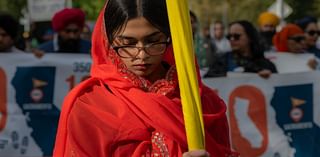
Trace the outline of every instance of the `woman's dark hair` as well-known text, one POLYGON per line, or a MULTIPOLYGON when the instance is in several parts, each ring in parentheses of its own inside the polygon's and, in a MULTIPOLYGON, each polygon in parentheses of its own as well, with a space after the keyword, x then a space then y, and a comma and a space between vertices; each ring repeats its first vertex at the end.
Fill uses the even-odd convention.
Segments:
POLYGON ((295 22, 301 29, 305 30, 310 23, 314 23, 317 24, 317 19, 315 17, 309 16, 307 16, 303 18, 298 20, 295 22))
POLYGON ((249 22, 245 20, 239 20, 241 21, 236 21, 229 24, 229 29, 232 25, 236 24, 240 24, 243 27, 245 32, 249 39, 251 52, 253 58, 263 58, 264 56, 264 49, 260 41, 259 33, 258 32, 254 26, 249 22))
POLYGON ((123 28, 129 20, 139 17, 143 17, 148 20, 151 24, 157 28, 162 32, 169 37, 170 35, 170 30, 167 12, 166 4, 166 0, 108 0, 104 16, 107 35, 109 42, 112 43, 114 39, 115 34, 123 28))
POLYGON ((193 18, 194 19, 196 23, 198 23, 198 19, 196 15, 193 11, 190 10, 189 12, 190 14, 190 18, 193 18))

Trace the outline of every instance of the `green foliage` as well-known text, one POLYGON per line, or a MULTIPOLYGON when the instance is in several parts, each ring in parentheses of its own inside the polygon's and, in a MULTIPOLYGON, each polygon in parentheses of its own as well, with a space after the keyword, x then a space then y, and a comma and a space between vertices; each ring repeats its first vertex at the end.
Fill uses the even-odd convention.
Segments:
POLYGON ((79 8, 80 8, 86 12, 86 18, 89 20, 93 20, 97 19, 98 16, 100 11, 103 7, 105 2, 105 0, 90 0, 92 1, 86 0, 74 0, 73 2, 73 6, 79 8))
MULTIPOLYGON (((87 17, 87 19, 91 20, 95 20, 97 17, 99 13, 105 2, 105 0, 90 0, 92 1, 86 0, 73 0, 73 5, 74 7, 83 9, 86 13, 87 17)), ((0 11, 9 13, 15 17, 18 18, 22 16, 21 10, 27 7, 27 0, 0 0, 0 11)))
POLYGON ((286 20, 289 22, 293 22, 298 19, 301 18, 302 18, 307 15, 318 17, 319 17, 319 13, 318 10, 320 6, 319 3, 320 1, 318 0, 306 0, 302 1, 292 0, 286 0, 287 3, 293 8, 293 12, 286 20))
POLYGON ((22 16, 22 14, 21 10, 26 7, 27 3, 27 0, 0 0, 0 10, 1 12, 5 12, 10 14, 15 17, 18 18, 22 16))
MULTIPOLYGON (((256 24, 257 17, 261 12, 266 11, 269 6, 277 0, 211 0, 189 0, 190 4, 190 8, 197 14, 202 25, 207 25, 215 20, 221 20, 228 23, 237 20, 243 19, 248 20, 256 24)), ((320 0, 283 0, 287 3, 293 8, 293 12, 286 20, 289 22, 291 22, 306 15, 312 15, 316 17, 320 17, 320 0)), ((73 0, 73 6, 79 8, 83 9, 86 13, 87 19, 91 20, 95 20, 104 4, 106 0, 73 0)), ((0 11, 4 12, 8 12, 17 18, 22 16, 21 10, 27 6, 27 0, 0 0, 0 11)))
MULTIPOLYGON (((202 25, 207 25, 211 22, 215 20, 220 20, 226 22, 224 23, 229 23, 236 20, 247 20, 253 23, 253 24, 257 24, 257 19, 260 13, 266 11, 270 7, 272 3, 276 2, 276 0, 224 0, 226 1, 218 0, 189 0, 190 4, 190 7, 198 16, 202 25)), ((285 20, 288 22, 292 22, 299 18, 300 18, 306 15, 311 15, 316 17, 320 17, 320 0, 283 0, 292 7, 293 13, 285 20)))

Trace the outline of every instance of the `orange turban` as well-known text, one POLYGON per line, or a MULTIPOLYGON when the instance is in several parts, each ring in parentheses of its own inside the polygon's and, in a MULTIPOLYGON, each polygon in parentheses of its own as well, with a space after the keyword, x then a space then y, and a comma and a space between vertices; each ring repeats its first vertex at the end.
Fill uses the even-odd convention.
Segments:
POLYGON ((278 16, 272 13, 268 12, 264 12, 262 13, 261 13, 258 19, 258 23, 260 27, 261 26, 268 24, 273 24, 271 25, 276 26, 278 25, 280 20, 278 16))
POLYGON ((56 13, 53 18, 52 23, 53 30, 57 32, 62 30, 69 24, 76 24, 80 27, 82 28, 84 26, 85 22, 85 14, 81 9, 73 8, 66 8, 56 13))
POLYGON ((284 27, 283 27, 281 31, 275 34, 273 38, 273 43, 277 50, 277 51, 284 52, 288 51, 287 42, 288 38, 295 35, 302 34, 303 36, 304 32, 299 26, 298 26, 294 24, 289 24, 284 27))

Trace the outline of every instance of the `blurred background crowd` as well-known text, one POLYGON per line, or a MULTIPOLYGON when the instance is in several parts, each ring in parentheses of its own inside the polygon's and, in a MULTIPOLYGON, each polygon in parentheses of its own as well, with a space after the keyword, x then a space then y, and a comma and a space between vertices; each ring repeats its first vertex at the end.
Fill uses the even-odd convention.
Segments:
MULTIPOLYGON (((228 0, 224 1, 214 0, 190 0, 190 14, 193 31, 194 43, 195 51, 200 68, 205 69, 203 73, 203 77, 213 77, 226 76, 228 71, 257 73, 263 77, 269 77, 270 74, 278 72, 277 66, 268 58, 266 54, 272 52, 282 52, 296 54, 302 54, 307 53, 315 56, 307 61, 307 66, 314 70, 318 69, 320 63, 318 57, 320 57, 319 23, 320 11, 316 6, 320 6, 320 0, 308 0, 308 2, 291 0, 273 0, 267 1, 245 0, 240 1, 228 0)), ((91 41, 91 35, 98 12, 103 6, 104 0, 91 1, 81 0, 36 1, 38 0, 1 0, 0 5, 1 14, 0 17, 0 51, 5 52, 30 52, 34 54, 38 57, 42 57, 46 53, 59 52, 90 53, 91 41), (51 5, 51 8, 43 8, 48 6, 51 5)))

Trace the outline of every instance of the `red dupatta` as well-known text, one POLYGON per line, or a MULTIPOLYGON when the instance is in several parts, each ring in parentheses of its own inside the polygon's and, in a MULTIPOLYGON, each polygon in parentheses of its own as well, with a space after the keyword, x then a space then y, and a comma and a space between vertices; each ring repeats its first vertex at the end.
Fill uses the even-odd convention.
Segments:
MULTIPOLYGON (((182 156, 182 152, 187 151, 187 144, 178 86, 173 54, 171 46, 167 50, 164 59, 171 66, 165 79, 159 80, 152 84, 145 79, 136 75, 129 71, 121 60, 110 46, 106 34, 104 22, 104 9, 100 14, 93 33, 92 44, 92 52, 93 64, 91 70, 91 78, 83 82, 71 91, 65 99, 61 113, 54 151, 54 156, 59 157, 70 155, 71 156, 88 156, 87 153, 78 153, 84 151, 80 148, 85 148, 89 143, 70 142, 70 137, 77 137, 81 142, 82 134, 71 130, 82 130, 81 125, 71 128, 74 118, 78 115, 84 116, 89 112, 94 115, 104 115, 98 118, 107 120, 113 118, 100 113, 99 109, 103 109, 102 113, 115 110, 122 110, 116 107, 127 106, 130 111, 144 123, 160 133, 164 134, 167 138, 172 140, 174 144, 168 144, 169 154, 172 156, 182 156), (108 86, 110 93, 105 94, 104 91, 94 90, 94 86, 102 86, 108 86), (85 95, 92 98, 91 103, 85 102, 77 103, 79 98, 85 95), (90 106, 91 108, 87 110, 77 110, 77 106, 90 106), (111 102, 116 105, 104 105, 111 102)), ((206 150, 214 157, 218 157, 232 154, 230 150, 229 139, 228 126, 225 114, 226 108, 222 100, 216 96, 212 90, 211 90, 200 83, 201 98, 203 104, 206 141, 206 150)), ((133 154, 128 154, 128 156, 139 156, 146 154, 151 144, 151 136, 149 141, 142 142, 137 146, 135 146, 133 154)), ((103 125, 107 125, 114 129, 119 126, 110 122, 106 122, 99 127, 103 128, 103 125)), ((100 141, 95 141, 98 146, 103 143, 104 138, 113 138, 106 135, 98 140, 100 141)), ((95 130, 91 130, 92 137, 98 133, 99 129, 95 130)), ((105 154, 108 156, 114 156, 114 154, 105 154)), ((131 139, 134 141, 140 138, 136 139, 131 139)))

